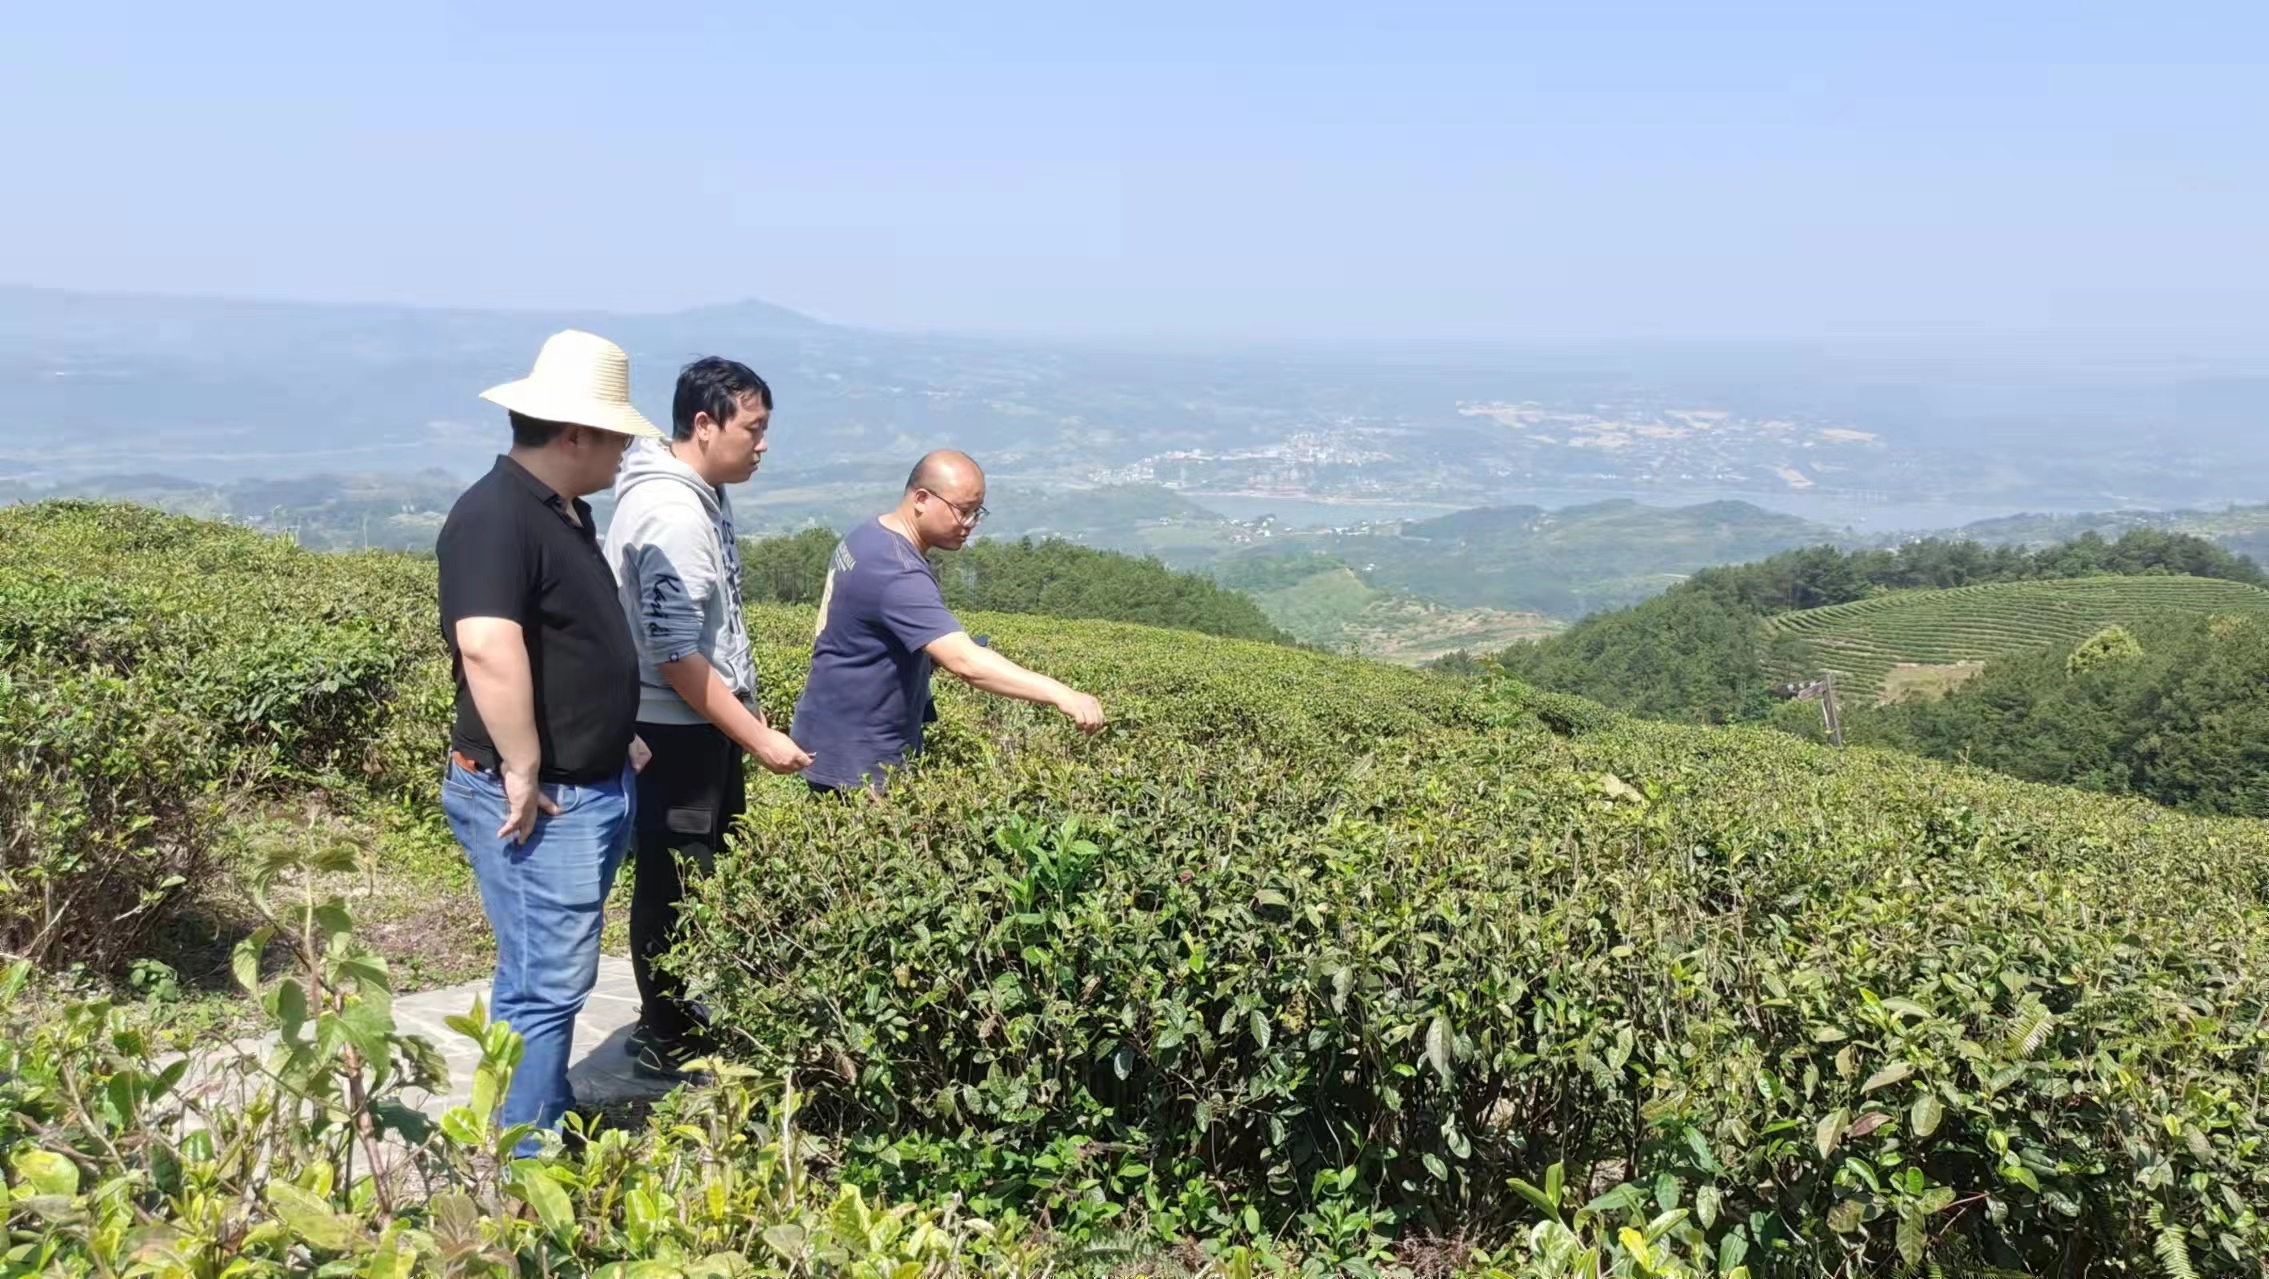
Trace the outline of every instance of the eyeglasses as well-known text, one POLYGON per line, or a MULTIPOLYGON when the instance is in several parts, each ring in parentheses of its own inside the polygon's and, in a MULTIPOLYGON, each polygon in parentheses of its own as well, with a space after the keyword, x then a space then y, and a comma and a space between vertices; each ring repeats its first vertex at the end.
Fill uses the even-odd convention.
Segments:
POLYGON ((960 504, 951 502, 933 492, 929 495, 937 498, 955 512, 961 523, 965 525, 974 525, 984 519, 989 513, 989 509, 980 503, 970 504, 960 504))

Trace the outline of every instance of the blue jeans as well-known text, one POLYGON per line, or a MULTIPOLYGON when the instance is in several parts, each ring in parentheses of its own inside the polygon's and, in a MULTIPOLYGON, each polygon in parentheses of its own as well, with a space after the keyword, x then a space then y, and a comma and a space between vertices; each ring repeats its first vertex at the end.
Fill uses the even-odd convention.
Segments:
POLYGON ((596 981, 604 904, 631 838, 635 805, 633 775, 627 764, 620 778, 595 784, 545 784, 543 789, 561 809, 556 815, 540 815, 532 835, 522 844, 496 834, 507 818, 503 777, 494 771, 471 772, 451 762, 443 784, 442 807, 454 834, 467 852, 497 944, 497 968, 492 990, 492 1018, 509 1023, 523 1039, 523 1055, 502 1104, 501 1123, 555 1128, 574 1099, 566 1076, 576 1019, 596 981))

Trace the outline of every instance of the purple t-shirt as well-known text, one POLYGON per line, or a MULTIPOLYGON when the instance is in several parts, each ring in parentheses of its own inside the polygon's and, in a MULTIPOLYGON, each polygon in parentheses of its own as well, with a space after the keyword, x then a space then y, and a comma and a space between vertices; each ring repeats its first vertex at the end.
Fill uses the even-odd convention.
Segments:
POLYGON ((793 715, 793 737, 815 759, 804 775, 809 782, 826 787, 852 787, 919 753, 929 708, 932 662, 924 646, 963 628, 945 605, 934 571, 912 544, 874 519, 848 532, 835 550, 822 600, 809 677, 793 715))

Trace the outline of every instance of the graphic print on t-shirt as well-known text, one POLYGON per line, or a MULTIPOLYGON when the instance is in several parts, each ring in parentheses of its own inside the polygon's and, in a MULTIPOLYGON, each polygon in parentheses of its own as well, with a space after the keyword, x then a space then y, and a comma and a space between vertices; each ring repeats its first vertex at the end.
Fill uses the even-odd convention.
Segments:
POLYGON ((839 540, 830 560, 829 570, 824 580, 822 594, 819 601, 814 630, 815 642, 825 629, 830 613, 830 607, 838 573, 848 573, 854 570, 856 563, 849 550, 846 540, 839 540))

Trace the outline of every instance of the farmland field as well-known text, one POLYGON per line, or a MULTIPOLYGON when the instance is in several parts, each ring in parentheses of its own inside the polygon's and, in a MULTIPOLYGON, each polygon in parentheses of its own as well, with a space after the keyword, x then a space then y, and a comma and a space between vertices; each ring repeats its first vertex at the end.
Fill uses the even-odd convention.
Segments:
POLYGON ((2070 646, 2109 625, 2138 623, 2181 614, 2247 613, 2269 615, 2269 591, 2237 581, 2179 576, 2108 576, 2058 580, 2003 582, 1941 590, 1901 592, 1838 605, 1776 615, 1765 622, 1768 635, 1794 640, 1803 658, 1782 673, 1793 678, 1832 669, 1847 683, 1852 696, 1881 697, 1898 666, 1955 666, 2045 647, 2070 646))
POLYGON ((1335 652, 1347 652, 1397 664, 1417 665, 1456 651, 1493 651, 1511 643, 1554 633, 1560 624, 1539 615, 1484 608, 1456 608, 1368 586, 1354 570, 1338 565, 1274 590, 1248 592, 1272 622, 1301 641, 1335 652))

